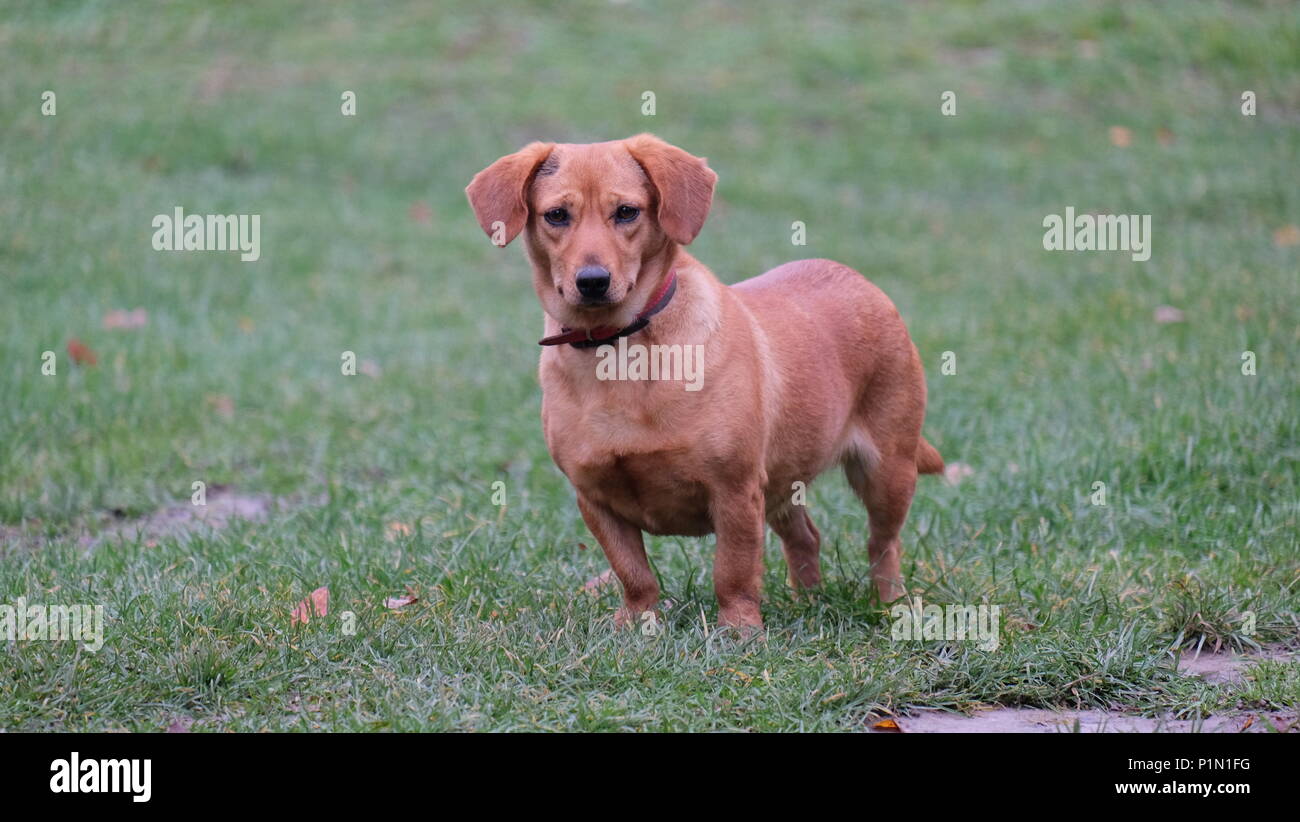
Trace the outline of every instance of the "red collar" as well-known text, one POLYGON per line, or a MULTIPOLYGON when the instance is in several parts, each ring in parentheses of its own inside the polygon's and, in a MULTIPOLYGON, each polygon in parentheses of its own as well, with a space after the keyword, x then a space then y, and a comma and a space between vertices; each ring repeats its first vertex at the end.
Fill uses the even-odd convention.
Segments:
POLYGON ((569 344, 577 348, 586 348, 598 346, 619 338, 631 335, 648 325, 650 318, 667 307, 675 293, 677 282, 676 269, 670 271, 668 276, 658 291, 651 299, 644 310, 638 314, 632 323, 621 329, 603 327, 587 330, 563 328, 562 333, 541 339, 538 344, 546 346, 569 344))

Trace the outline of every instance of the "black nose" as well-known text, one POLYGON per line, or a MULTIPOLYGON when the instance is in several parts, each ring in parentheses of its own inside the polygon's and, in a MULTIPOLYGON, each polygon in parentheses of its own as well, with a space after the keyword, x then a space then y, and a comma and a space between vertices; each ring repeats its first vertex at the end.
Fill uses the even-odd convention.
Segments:
POLYGON ((576 283, 578 290, 585 299, 595 299, 603 297, 607 292, 611 279, 609 271, 601 266, 585 266, 576 273, 576 283))

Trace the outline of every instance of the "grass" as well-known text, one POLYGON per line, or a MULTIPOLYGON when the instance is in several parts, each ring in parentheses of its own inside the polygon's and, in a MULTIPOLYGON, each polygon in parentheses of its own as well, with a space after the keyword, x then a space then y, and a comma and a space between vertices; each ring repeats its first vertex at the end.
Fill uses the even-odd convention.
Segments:
POLYGON ((467 3, 269 4, 4 2, 0 21, 0 515, 0 601, 104 604, 106 645, 94 655, 71 643, 9 642, 0 656, 0 728, 160 730, 181 719, 199 729, 860 730, 873 718, 920 707, 1089 706, 1193 716, 1233 709, 1296 710, 1296 667, 1274 664, 1240 687, 1195 683, 1172 673, 1178 648, 1296 643, 1300 622, 1298 511, 1300 248, 1274 232, 1300 223, 1300 17, 1284 2, 874 4, 650 3, 527 3, 505 14, 467 3), (837 475, 815 485, 809 507, 824 536, 826 589, 808 600, 789 596, 778 546, 769 541, 765 636, 743 644, 714 632, 710 540, 650 539, 650 554, 673 606, 658 638, 610 629, 616 596, 577 593, 605 565, 541 439, 535 370, 541 321, 521 249, 495 250, 476 228, 461 191, 476 170, 530 140, 601 141, 648 130, 708 158, 721 177, 715 210, 692 252, 729 282, 797 257, 826 256, 851 264, 890 293, 908 322, 931 379, 927 434, 948 460, 974 469, 960 485, 923 480, 905 532, 905 575, 925 602, 1000 604, 1003 632, 995 653, 957 642, 891 642, 889 616, 868 594, 865 514, 837 475), (83 540, 111 523, 189 500, 193 481, 297 501, 265 521, 149 538, 83 540), (190 213, 260 213, 262 257, 152 251, 150 219, 180 204, 190 213), (1044 252, 1041 220, 1065 210, 1152 214, 1153 256, 1044 252), (319 585, 332 590, 331 616, 291 628, 288 610, 319 585), (146 307, 145 328, 104 330, 106 311, 146 307), (98 367, 75 367, 64 351, 73 336, 98 352, 98 367), (340 374, 342 351, 377 365, 378 376, 340 374), (398 612, 382 603, 410 587, 421 601, 398 612), (1154 323, 1159 305, 1181 308, 1184 323, 1154 323), (357 117, 340 116, 341 91, 357 92, 357 117), (939 114, 943 91, 956 91, 958 116, 939 114), (794 220, 808 224, 808 246, 790 245, 794 220), (57 115, 40 115, 43 90, 57 92, 57 115), (41 375, 43 351, 57 352, 57 376, 41 375), (1240 114, 1245 89, 1258 95, 1258 115, 1240 114), (641 115, 642 91, 656 92, 656 115, 641 115), (956 354, 957 374, 940 375, 942 352, 956 354), (1107 506, 1091 505, 1094 482, 1106 483, 1107 506), (1241 374, 1245 350, 1256 352, 1257 374, 1241 374), (1129 145, 1112 144, 1111 126, 1129 129, 1129 145), (495 481, 505 482, 507 505, 492 504, 495 481))

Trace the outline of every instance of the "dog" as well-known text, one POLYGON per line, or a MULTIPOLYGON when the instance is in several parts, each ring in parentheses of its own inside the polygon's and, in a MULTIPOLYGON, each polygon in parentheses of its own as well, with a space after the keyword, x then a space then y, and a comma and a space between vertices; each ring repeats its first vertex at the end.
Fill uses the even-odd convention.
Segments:
POLYGON ((820 585, 820 536, 800 495, 817 475, 838 463, 869 514, 868 550, 875 590, 884 603, 904 596, 900 536, 919 474, 943 472, 942 456, 921 434, 927 395, 921 359, 895 306, 882 291, 846 265, 820 258, 792 262, 728 287, 685 250, 701 231, 711 206, 717 177, 704 160, 647 133, 622 140, 589 144, 534 143, 495 161, 473 178, 465 191, 480 227, 502 248, 523 231, 536 293, 545 314, 540 369, 542 429, 551 456, 576 491, 578 508, 624 589, 615 624, 628 625, 657 607, 660 590, 644 549, 643 535, 717 535, 713 577, 720 625, 751 631, 759 628, 766 523, 779 537, 795 591, 820 585), (615 344, 703 351, 703 378, 692 392, 673 379, 609 379, 598 372, 615 344))

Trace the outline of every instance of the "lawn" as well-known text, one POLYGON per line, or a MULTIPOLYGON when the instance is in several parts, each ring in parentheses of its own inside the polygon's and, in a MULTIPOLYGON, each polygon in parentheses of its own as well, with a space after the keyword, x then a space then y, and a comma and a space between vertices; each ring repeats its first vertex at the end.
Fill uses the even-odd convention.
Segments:
POLYGON ((919 708, 1088 707, 1189 718, 1220 712, 1297 709, 1300 662, 1264 666, 1239 686, 1178 676, 1176 654, 1194 647, 1296 646, 1300 640, 1300 379, 1300 16, 1289 2, 961 3, 534 2, 493 10, 473 2, 247 3, 4 2, 0 19, 0 602, 104 605, 105 646, 0 639, 0 728, 27 730, 715 730, 854 730, 919 708), (713 212, 692 252, 729 283, 798 257, 833 257, 863 272, 897 302, 925 362, 931 397, 925 432, 949 461, 969 468, 959 483, 922 479, 904 535, 904 574, 924 602, 999 604, 1003 623, 995 652, 962 641, 894 642, 891 616, 869 593, 865 513, 836 473, 812 487, 809 507, 823 534, 825 590, 801 600, 787 592, 779 545, 769 537, 764 634, 745 642, 715 630, 711 539, 653 538, 646 544, 672 606, 657 637, 612 629, 617 591, 580 592, 607 565, 541 439, 536 368, 541 319, 522 248, 495 249, 477 228, 462 190, 476 171, 532 139, 579 142, 618 138, 649 130, 709 160, 720 179, 713 212), (1044 250, 1043 218, 1066 211, 1152 215, 1152 257, 1044 250), (154 251, 152 219, 180 206, 190 213, 261 214, 261 254, 154 251), (264 502, 264 516, 219 527, 132 528, 161 509, 190 508, 193 483, 264 502), (291 626, 293 605, 322 585, 331 591, 329 616, 291 626), (144 308, 142 327, 105 328, 106 314, 144 308), (71 361, 71 339, 95 352, 96 365, 71 361), (807 246, 791 244, 793 222, 806 223, 807 246), (343 91, 356 93, 356 116, 341 114, 343 91), (384 601, 409 591, 418 601, 397 610, 384 601), (956 93, 956 116, 941 113, 943 92, 956 93), (44 91, 56 92, 56 114, 42 114, 44 91), (345 351, 357 356, 357 375, 342 374, 345 351))

